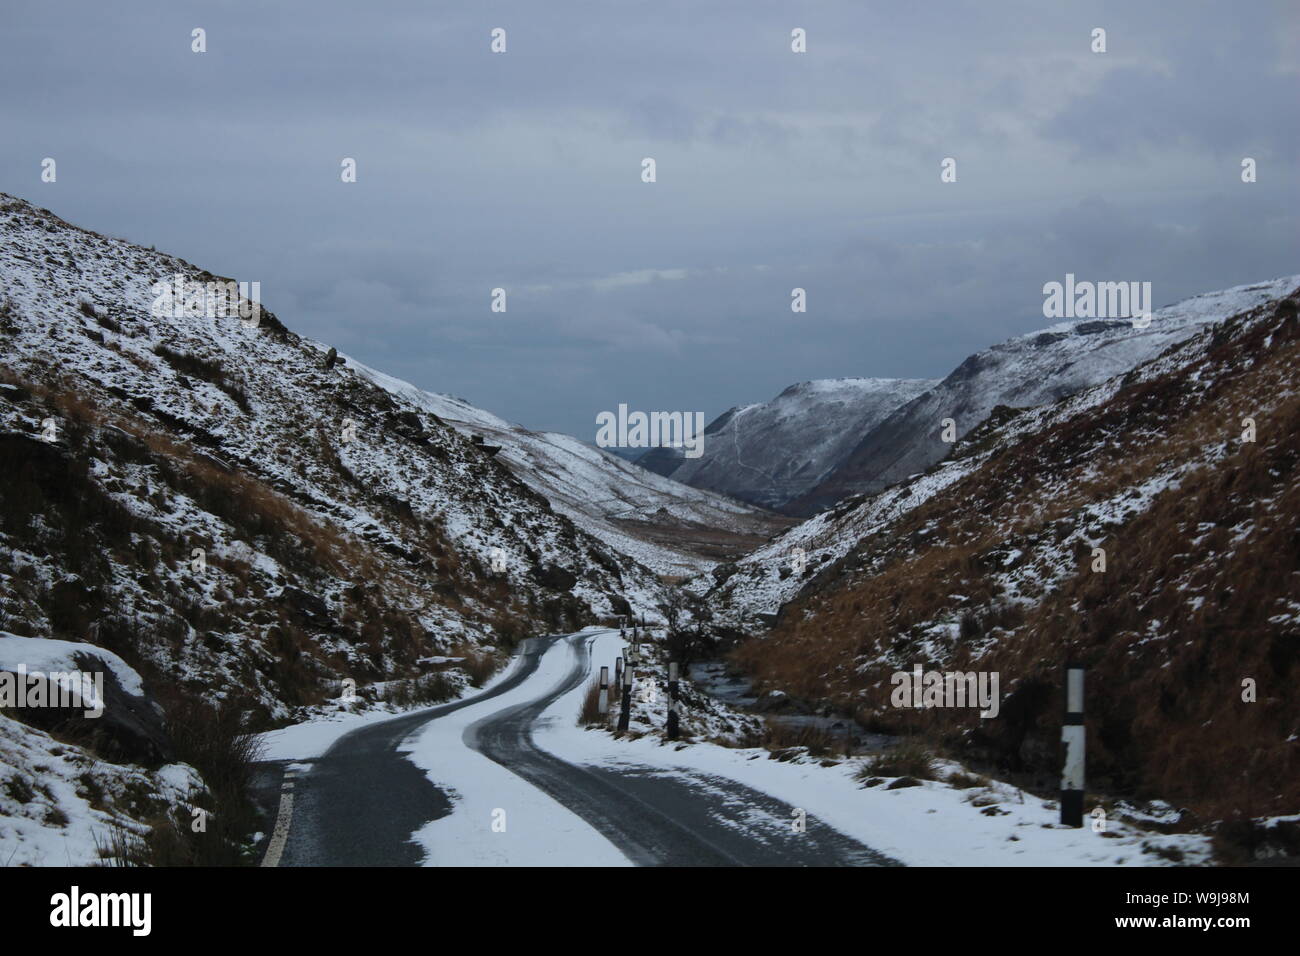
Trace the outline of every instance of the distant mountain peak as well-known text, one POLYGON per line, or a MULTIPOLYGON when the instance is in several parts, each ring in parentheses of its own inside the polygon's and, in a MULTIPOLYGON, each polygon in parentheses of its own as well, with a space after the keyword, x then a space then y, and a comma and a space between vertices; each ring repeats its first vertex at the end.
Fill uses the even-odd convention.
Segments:
POLYGON ((814 379, 790 385, 770 401, 735 406, 713 420, 705 429, 706 440, 701 458, 691 460, 662 448, 639 459, 638 464, 694 487, 709 489, 776 510, 814 485, 876 420, 934 383, 930 381, 871 378, 814 379))

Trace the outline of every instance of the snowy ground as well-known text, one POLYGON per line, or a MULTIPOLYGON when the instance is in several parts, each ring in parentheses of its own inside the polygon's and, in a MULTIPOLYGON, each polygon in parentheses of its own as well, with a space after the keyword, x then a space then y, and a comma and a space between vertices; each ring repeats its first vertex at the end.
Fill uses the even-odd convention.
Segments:
POLYGON ((515 689, 480 706, 471 706, 435 720, 405 743, 412 761, 429 773, 430 780, 453 797, 455 808, 451 815, 431 822, 414 835, 427 851, 426 866, 629 866, 623 854, 578 816, 513 773, 465 745, 464 739, 471 726, 487 715, 532 701, 558 684, 568 672, 572 651, 567 642, 558 642, 544 655, 533 677, 515 689))
MULTIPOLYGON (((344 703, 341 698, 326 703, 323 707, 330 709, 305 721, 258 735, 262 749, 260 759, 264 761, 309 761, 322 755, 342 736, 361 727, 387 720, 412 710, 393 707, 383 700, 363 706, 362 702, 344 703)), ((464 684, 459 695, 441 703, 446 703, 483 693, 508 677, 513 668, 509 666, 503 668, 477 688, 464 684)))
POLYGON ((115 827, 140 836, 148 828, 140 821, 155 816, 161 808, 188 805, 191 794, 203 788, 197 773, 186 764, 170 764, 153 771, 102 761, 84 749, 61 742, 39 730, 0 715, 0 866, 87 866, 103 864, 98 848, 109 846, 115 827))
MULTIPOLYGON (((100 848, 110 846, 115 829, 139 836, 148 830, 145 821, 188 805, 192 795, 202 789, 202 782, 193 767, 175 762, 153 770, 105 761, 84 747, 62 741, 43 731, 0 713, 0 866, 85 866, 102 864, 100 848)), ((0 631, 0 672, 54 674, 78 671, 80 662, 90 662, 112 675, 123 692, 133 695, 144 694, 140 675, 113 652, 90 644, 26 637, 0 631)), ((80 698, 81 705, 92 708, 99 702, 90 696, 80 698)), ((85 692, 79 681, 71 686, 85 692)))

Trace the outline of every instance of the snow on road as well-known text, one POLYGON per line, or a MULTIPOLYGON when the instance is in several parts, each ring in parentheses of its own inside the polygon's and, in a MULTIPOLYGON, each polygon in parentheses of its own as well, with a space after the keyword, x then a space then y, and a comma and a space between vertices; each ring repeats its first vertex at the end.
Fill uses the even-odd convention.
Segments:
POLYGON ((391 711, 375 709, 366 711, 350 712, 341 710, 335 713, 259 734, 262 750, 259 759, 263 761, 308 761, 321 756, 342 736, 363 726, 401 716, 391 711))
MULTIPOLYGON (((934 780, 903 789, 866 788, 853 777, 856 761, 824 767, 816 763, 779 762, 762 749, 732 749, 710 744, 693 744, 677 750, 650 736, 630 741, 576 725, 586 684, 582 683, 545 710, 534 727, 534 739, 538 747, 574 764, 651 768, 681 775, 693 786, 701 787, 701 776, 726 777, 768 794, 877 851, 909 865, 1054 866, 1160 865, 1170 861, 1143 851, 1142 844, 1181 850, 1185 863, 1204 862, 1210 847, 1203 836, 1140 833, 1111 821, 1104 836, 1088 826, 1080 830, 1058 827, 1058 812, 1040 798, 1007 785, 994 784, 991 791, 960 790, 934 780), (979 793, 981 806, 975 806, 967 799, 979 793)), ((592 636, 592 667, 612 666, 624 643, 614 631, 592 636)))
POLYGON ((453 813, 425 825, 413 837, 426 850, 425 866, 628 866, 631 862, 594 828, 546 794, 467 745, 464 739, 469 727, 486 716, 537 700, 561 683, 571 668, 574 650, 568 641, 558 641, 544 653, 535 672, 524 682, 503 695, 440 717, 425 726, 399 748, 454 800, 453 813))
MULTIPOLYGON (((342 737, 353 730, 407 714, 409 710, 396 709, 381 700, 378 705, 364 710, 350 710, 341 698, 327 703, 338 708, 335 712, 322 714, 305 721, 258 734, 261 750, 259 761, 310 761, 321 756, 342 737)), ((444 702, 449 703, 467 696, 476 696, 486 692, 511 675, 520 662, 517 656, 510 666, 504 667, 479 687, 464 687, 461 696, 444 702)))

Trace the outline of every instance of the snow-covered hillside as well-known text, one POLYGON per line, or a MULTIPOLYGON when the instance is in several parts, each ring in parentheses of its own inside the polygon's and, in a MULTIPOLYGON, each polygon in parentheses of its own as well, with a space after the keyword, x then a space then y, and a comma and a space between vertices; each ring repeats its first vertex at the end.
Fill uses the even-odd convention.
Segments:
POLYGON ((862 537, 874 532, 933 497, 977 467, 983 457, 967 457, 943 463, 924 474, 913 477, 873 496, 857 496, 815 515, 732 564, 723 565, 687 584, 696 593, 709 592, 721 621, 742 626, 773 618, 784 604, 794 598, 815 572, 845 556, 862 537))
MULTIPOLYGON (((976 471, 997 448, 995 444, 976 441, 980 433, 967 430, 955 445, 943 445, 948 458, 901 479, 878 493, 852 496, 815 515, 736 561, 690 583, 697 592, 712 590, 726 620, 737 623, 773 616, 819 572, 845 556, 862 540, 881 531, 976 471)), ((1198 296, 1153 315, 1153 328, 1165 314, 1171 323, 1165 334, 1185 343, 1207 324, 1290 294, 1300 283, 1299 275, 1198 296)), ((1046 422, 1087 409, 1113 395, 1130 373, 1135 377, 1148 376, 1164 365, 1140 361, 1134 370, 1121 363, 1120 373, 1059 401, 1035 405, 1034 413, 1017 416, 1009 401, 995 414, 984 413, 981 432, 998 428, 1011 417, 1021 429, 1028 423, 1046 422)), ((979 355, 1006 355, 1004 369, 1016 361, 1032 364, 1038 354, 1026 339, 1018 339, 979 355)), ((1092 374, 1107 361, 1117 361, 1121 350, 1112 337, 1110 346, 1101 343, 1099 361, 1078 374, 1092 374)), ((1146 330, 1132 330, 1145 339, 1131 345, 1130 356, 1152 351, 1146 330)), ((1077 361, 1086 353, 1076 341, 1069 348, 1077 361)), ((1048 331, 1073 336, 1069 324, 1048 331)), ((1019 395, 1033 386, 1043 387, 1041 382, 1024 382, 1019 395)), ((1187 353, 1176 348, 1171 353, 1174 362, 1187 353)), ((1187 344, 1192 348, 1203 347, 1203 339, 1187 344)), ((912 405, 931 400, 928 392, 912 405)), ((1009 385, 1012 379, 1001 376, 996 380, 1009 385)))
POLYGON ((1299 275, 1199 295, 1153 312, 1149 326, 1139 329, 1130 321, 1078 321, 1061 323, 1004 342, 972 355, 941 382, 890 413, 861 436, 855 447, 840 459, 827 478, 790 506, 792 513, 807 515, 854 494, 874 492, 925 470, 948 454, 952 446, 942 440, 944 419, 953 419, 958 438, 980 424, 997 405, 1025 408, 1051 402, 1118 375, 1154 357, 1196 333, 1202 327, 1286 294, 1300 282, 1299 275))
POLYGON ((935 385, 936 381, 870 378, 845 378, 809 381, 790 386, 771 401, 732 408, 709 424, 701 458, 688 459, 664 449, 648 454, 638 463, 693 487, 710 489, 775 510, 812 488, 855 447, 859 439, 895 409, 935 385))
POLYGON ((155 315, 156 282, 222 280, 172 256, 79 229, 18 199, 0 196, 0 374, 0 442, 6 470, 0 526, 1 627, 20 634, 92 641, 119 654, 152 680, 187 687, 211 699, 242 697, 273 718, 336 689, 344 676, 365 683, 419 672, 420 660, 447 653, 454 645, 502 649, 527 632, 576 624, 630 609, 652 613, 663 592, 655 574, 577 526, 514 472, 401 391, 381 388, 348 364, 329 364, 324 346, 299 338, 263 307, 258 324, 201 313, 155 315))
POLYGON ((528 485, 547 498, 558 511, 613 549, 665 576, 697 574, 715 565, 715 559, 700 554, 684 540, 666 541, 662 535, 645 534, 644 526, 679 527, 695 526, 746 536, 767 537, 775 531, 770 520, 761 511, 719 494, 692 488, 649 471, 562 433, 533 432, 452 396, 430 393, 349 359, 349 363, 366 378, 453 426, 465 436, 480 435, 486 444, 501 447, 497 457, 528 485))

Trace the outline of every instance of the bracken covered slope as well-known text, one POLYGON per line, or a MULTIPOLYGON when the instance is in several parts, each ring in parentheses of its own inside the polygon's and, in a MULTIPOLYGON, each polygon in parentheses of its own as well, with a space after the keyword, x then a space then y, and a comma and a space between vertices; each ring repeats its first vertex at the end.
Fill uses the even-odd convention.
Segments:
MULTIPOLYGON (((1054 786, 1062 711, 1061 670, 1068 658, 1087 665, 1090 789, 1164 798, 1205 817, 1294 813, 1300 809, 1300 698, 1293 690, 1300 673, 1300 355, 1296 289, 1288 295, 1209 326, 1137 369, 1053 404, 1023 411, 1001 406, 930 473, 874 497, 849 501, 770 546, 768 574, 776 580, 793 544, 807 544, 813 556, 804 576, 785 575, 800 591, 782 606, 774 631, 747 643, 738 656, 762 685, 833 704, 875 727, 929 733, 972 761, 1034 776, 1045 787, 1054 786), (1003 699, 998 717, 983 720, 971 710, 894 708, 890 676, 919 664, 928 669, 998 672, 1003 699)), ((725 584, 714 597, 742 599, 754 590, 725 593, 725 584)))

